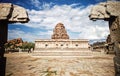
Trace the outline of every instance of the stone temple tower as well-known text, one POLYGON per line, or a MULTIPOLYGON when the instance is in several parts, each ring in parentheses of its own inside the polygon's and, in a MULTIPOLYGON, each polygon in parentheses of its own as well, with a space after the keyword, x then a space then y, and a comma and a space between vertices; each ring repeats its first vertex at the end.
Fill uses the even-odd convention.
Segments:
POLYGON ((58 23, 55 27, 53 31, 53 34, 51 38, 54 39, 69 39, 69 35, 68 37, 67 33, 65 29, 65 27, 62 23, 58 23))

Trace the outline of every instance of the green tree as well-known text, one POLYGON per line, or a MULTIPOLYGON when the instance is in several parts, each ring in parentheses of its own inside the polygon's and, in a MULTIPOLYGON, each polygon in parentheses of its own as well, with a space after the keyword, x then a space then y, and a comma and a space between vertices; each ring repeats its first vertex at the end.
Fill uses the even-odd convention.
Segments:
POLYGON ((34 49, 35 44, 31 42, 29 42, 27 46, 27 47, 30 51, 32 48, 34 49))
POLYGON ((34 49, 35 44, 31 42, 24 42, 20 48, 24 50, 22 51, 29 51, 33 48, 34 49))

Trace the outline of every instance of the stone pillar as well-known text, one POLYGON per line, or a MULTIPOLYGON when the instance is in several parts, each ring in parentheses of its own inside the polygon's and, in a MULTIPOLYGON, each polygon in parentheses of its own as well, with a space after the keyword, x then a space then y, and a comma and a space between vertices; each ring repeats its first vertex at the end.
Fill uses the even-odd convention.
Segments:
POLYGON ((25 9, 22 7, 15 5, 14 5, 10 3, 0 3, 0 76, 5 76, 5 70, 6 58, 4 56, 5 50, 4 45, 7 41, 7 37, 8 27, 8 23, 18 23, 16 22, 23 23, 27 23, 29 20, 28 15, 25 9))
POLYGON ((120 6, 120 2, 118 1, 108 1, 105 3, 101 3, 93 7, 90 15, 89 16, 91 20, 96 20, 100 19, 98 20, 102 19, 108 21, 109 21, 110 34, 111 38, 111 42, 114 43, 114 50, 116 53, 116 55, 114 59, 115 69, 115 76, 120 76, 120 68, 119 70, 120 66, 120 8, 119 10, 120 6))
POLYGON ((4 45, 7 41, 7 37, 8 25, 7 21, 4 21, 0 20, 0 76, 5 76, 5 72, 6 64, 6 58, 4 56, 5 50, 4 45))
POLYGON ((115 72, 115 76, 120 76, 120 17, 119 16, 117 17, 111 17, 109 21, 109 25, 111 38, 113 43, 114 43, 114 49, 115 53, 114 62, 115 72))

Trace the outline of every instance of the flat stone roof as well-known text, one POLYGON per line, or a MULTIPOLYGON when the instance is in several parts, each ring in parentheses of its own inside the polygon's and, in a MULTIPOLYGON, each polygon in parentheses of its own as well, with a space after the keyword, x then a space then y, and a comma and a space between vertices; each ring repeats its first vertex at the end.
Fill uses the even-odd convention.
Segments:
POLYGON ((90 41, 87 39, 38 39, 34 41, 37 42, 42 41, 40 42, 44 41, 46 42, 47 41, 90 41))

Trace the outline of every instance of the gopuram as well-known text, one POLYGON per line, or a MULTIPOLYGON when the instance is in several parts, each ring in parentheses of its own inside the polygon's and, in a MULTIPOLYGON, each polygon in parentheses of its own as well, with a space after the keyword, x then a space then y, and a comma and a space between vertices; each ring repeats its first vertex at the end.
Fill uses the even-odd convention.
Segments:
POLYGON ((113 51, 115 52, 115 56, 113 60, 114 60, 115 74, 115 76, 120 76, 120 2, 118 1, 106 1, 108 2, 97 4, 99 5, 94 6, 91 10, 91 12, 89 16, 91 20, 103 20, 108 21, 109 25, 109 26, 111 41, 113 44, 113 51))
POLYGON ((52 50, 52 53, 54 51, 58 53, 59 54, 57 51, 64 51, 65 53, 66 49, 68 51, 66 52, 71 51, 72 54, 72 52, 77 50, 78 51, 82 51, 80 50, 84 51, 82 50, 86 51, 87 50, 88 52, 89 43, 88 45, 88 40, 86 39, 69 39, 69 35, 68 35, 64 25, 62 23, 58 23, 55 27, 53 31, 53 36, 52 34, 51 39, 39 39, 35 41, 35 48, 34 52, 41 52, 45 54, 45 51, 47 54, 49 50, 49 54, 52 50))
POLYGON ((69 39, 69 36, 68 36, 64 26, 62 23, 58 23, 55 27, 55 29, 53 31, 52 39, 69 39))

